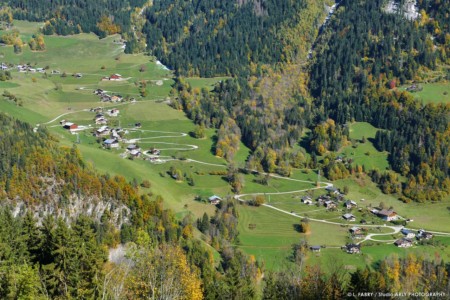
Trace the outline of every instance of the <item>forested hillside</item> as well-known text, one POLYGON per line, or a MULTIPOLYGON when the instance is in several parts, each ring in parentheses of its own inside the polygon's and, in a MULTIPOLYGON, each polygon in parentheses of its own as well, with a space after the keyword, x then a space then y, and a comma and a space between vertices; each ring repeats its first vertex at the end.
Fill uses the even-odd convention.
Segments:
MULTIPOLYGON (((388 130, 378 132, 375 143, 379 149, 389 151, 391 168, 409 178, 404 190, 405 197, 420 201, 437 200, 450 191, 449 151, 450 147, 449 122, 449 105, 419 104, 409 93, 396 91, 395 87, 409 80, 419 80, 418 69, 435 68, 437 63, 446 63, 445 45, 434 46, 430 36, 435 32, 426 21, 409 21, 399 14, 384 14, 381 9, 384 1, 358 1, 342 1, 345 8, 331 25, 315 56, 311 71, 310 87, 317 107, 323 108, 325 115, 341 124, 354 120, 370 122, 376 127, 388 130)), ((442 28, 446 26, 444 20, 442 28)))
MULTIPOLYGON (((289 175, 292 167, 318 167, 316 155, 329 155, 329 151, 336 151, 349 143, 348 122, 364 121, 384 130, 378 133, 374 142, 379 151, 387 150, 390 154, 388 159, 392 169, 409 178, 402 191, 404 201, 417 201, 440 200, 450 192, 450 185, 448 161, 450 144, 449 127, 449 106, 442 104, 422 104, 413 99, 411 94, 397 90, 398 85, 420 79, 419 72, 424 72, 447 62, 446 44, 433 43, 432 36, 436 31, 435 27, 446 28, 435 20, 408 20, 400 14, 390 14, 383 12, 384 1, 375 1, 341 1, 341 8, 333 18, 318 41, 306 76, 301 67, 292 68, 287 72, 267 72, 264 76, 234 79, 218 84, 212 92, 193 90, 181 81, 175 86, 180 96, 175 106, 183 108, 196 123, 223 129, 219 131, 216 154, 230 159, 237 150, 232 141, 239 137, 253 152, 247 163, 248 168, 289 175), (310 158, 301 150, 291 150, 300 140, 306 128, 311 130, 304 148, 313 153, 310 158)), ((321 166, 329 179, 344 178, 359 167, 353 164, 346 165, 327 158, 321 166)), ((380 183, 380 170, 372 172, 375 182, 380 183)), ((434 11, 436 7, 430 4, 428 8, 434 11)))
POLYGON ((45 22, 44 34, 55 34, 65 35, 83 32, 93 32, 101 36, 118 32, 124 32, 129 31, 131 22, 130 15, 134 10, 135 7, 141 7, 147 1, 143 0, 132 0, 126 1, 118 0, 96 1, 83 0, 81 1, 75 0, 67 1, 62 0, 52 1, 14 0, 5 2, 11 8, 14 19, 45 22), (101 26, 97 25, 103 22, 101 26))
POLYGON ((264 64, 276 65, 283 63, 295 61, 299 53, 306 54, 309 45, 313 42, 319 26, 323 19, 326 0, 315 1, 307 0, 296 1, 292 0, 272 1, 202 1, 198 0, 190 1, 156 1, 145 11, 147 22, 143 31, 147 37, 147 43, 151 53, 160 59, 167 66, 182 75, 199 75, 205 77, 224 75, 249 75, 251 66, 254 72, 262 73, 257 68, 264 64))

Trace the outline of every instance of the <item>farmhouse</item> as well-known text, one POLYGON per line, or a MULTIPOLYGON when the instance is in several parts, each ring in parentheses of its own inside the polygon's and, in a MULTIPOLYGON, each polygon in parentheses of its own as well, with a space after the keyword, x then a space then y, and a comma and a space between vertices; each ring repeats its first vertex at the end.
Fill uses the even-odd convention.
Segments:
POLYGON ((411 239, 406 238, 402 238, 397 240, 393 243, 398 247, 407 248, 407 247, 411 247, 413 244, 411 239))
POLYGON ((95 136, 99 137, 104 136, 106 136, 110 134, 110 130, 107 126, 104 126, 100 127, 100 128, 96 130, 95 135, 95 136))
POLYGON ((153 155, 158 155, 156 156, 160 155, 160 150, 156 149, 157 148, 153 148, 149 150, 149 153, 153 155))
POLYGON ((348 213, 346 214, 345 214, 342 216, 344 220, 345 219, 347 221, 355 221, 356 219, 354 215, 348 213))
POLYGON ((310 196, 304 196, 301 198, 301 202, 305 203, 303 204, 311 205, 313 204, 312 199, 310 196))
POLYGON ((332 194, 336 195, 340 194, 339 189, 333 186, 328 186, 324 189, 326 189, 326 191, 332 194))
POLYGON ((99 115, 94 118, 96 119, 94 119, 96 124, 99 125, 103 125, 107 124, 108 119, 107 121, 106 117, 105 119, 103 115, 99 115))
POLYGON ((97 89, 92 92, 96 95, 102 95, 106 92, 105 91, 101 89, 97 89))
POLYGON ((404 228, 401 231, 401 232, 405 237, 406 238, 410 239, 415 237, 415 236, 414 232, 411 231, 404 228))
POLYGON ((111 76, 110 74, 109 80, 112 81, 118 81, 122 80, 122 76, 119 74, 112 74, 111 76))
POLYGON ((331 200, 328 200, 324 202, 324 206, 328 209, 332 209, 336 208, 336 204, 335 202, 331 200))
POLYGON ((136 150, 140 150, 139 146, 138 146, 135 144, 131 144, 127 146, 127 150, 130 151, 136 150))
POLYGON ((351 209, 352 208, 357 207, 357 203, 351 200, 347 200, 344 204, 344 205, 347 209, 351 209))
POLYGON ((110 96, 106 94, 101 94, 101 96, 100 100, 103 102, 107 102, 111 101, 111 96, 110 96))
POLYGON ((136 150, 132 150, 129 152, 132 157, 138 157, 142 154, 141 153, 140 149, 134 149, 136 150))
POLYGON ((311 246, 310 249, 312 252, 320 252, 321 248, 321 246, 311 246))
POLYGON ((361 252, 361 251, 360 247, 361 248, 359 244, 348 244, 345 246, 344 247, 347 253, 352 254, 357 254, 361 252))
POLYGON ((115 102, 121 102, 123 98, 122 96, 118 95, 114 95, 110 97, 110 101, 115 102))
POLYGON ((208 199, 210 203, 210 204, 215 205, 219 204, 222 199, 218 196, 216 195, 214 195, 208 198, 208 199))
POLYGON ((105 148, 110 149, 115 148, 119 148, 119 142, 115 139, 108 139, 103 142, 103 143, 105 147, 105 148))
POLYGON ((64 129, 69 129, 67 130, 73 131, 77 129, 78 127, 78 125, 74 123, 70 122, 65 122, 63 126, 64 129))
POLYGON ((392 210, 390 210, 382 209, 381 211, 377 212, 377 215, 384 220, 389 221, 396 220, 397 218, 397 213, 392 210))
POLYGON ((419 229, 417 236, 416 234, 416 238, 420 240, 423 239, 428 240, 432 238, 433 236, 433 234, 429 232, 425 232, 422 228, 420 231, 419 229))
POLYGON ((362 233, 362 229, 358 227, 355 226, 349 229, 349 230, 351 234, 360 234, 362 233))

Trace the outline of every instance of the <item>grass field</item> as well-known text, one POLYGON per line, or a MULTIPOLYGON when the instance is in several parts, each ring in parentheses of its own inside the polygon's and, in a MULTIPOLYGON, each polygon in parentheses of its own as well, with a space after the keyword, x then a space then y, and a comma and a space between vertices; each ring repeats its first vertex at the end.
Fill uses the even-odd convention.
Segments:
POLYGON ((364 165, 367 170, 374 169, 385 170, 389 166, 387 158, 389 153, 385 152, 379 152, 372 143, 371 139, 375 138, 376 133, 378 129, 374 127, 370 124, 365 122, 356 122, 349 125, 350 137, 354 142, 350 145, 343 148, 339 153, 342 156, 353 159, 354 163, 360 165, 364 165))
MULTIPOLYGON (((440 82, 438 83, 433 83, 419 84, 423 87, 422 91, 411 93, 415 98, 423 102, 424 104, 429 103, 450 103, 450 82, 440 82)), ((407 86, 406 86, 399 89, 406 90, 407 86)))

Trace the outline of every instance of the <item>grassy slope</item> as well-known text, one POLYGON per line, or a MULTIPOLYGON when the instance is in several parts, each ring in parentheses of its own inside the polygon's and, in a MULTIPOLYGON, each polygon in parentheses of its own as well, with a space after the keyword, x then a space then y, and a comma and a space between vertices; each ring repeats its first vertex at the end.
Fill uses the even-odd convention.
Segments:
MULTIPOLYGON (((423 87, 423 91, 411 93, 415 98, 421 100, 424 104, 429 103, 450 103, 450 83, 446 82, 438 82, 440 83, 435 83, 419 84, 423 87)), ((406 86, 399 89, 406 90, 406 86)))

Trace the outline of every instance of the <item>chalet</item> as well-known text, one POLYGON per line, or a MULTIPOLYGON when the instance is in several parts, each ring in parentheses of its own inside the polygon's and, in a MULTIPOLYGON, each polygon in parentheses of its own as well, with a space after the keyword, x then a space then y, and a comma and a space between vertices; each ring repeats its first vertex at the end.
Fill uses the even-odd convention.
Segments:
POLYGON ((328 209, 332 209, 336 208, 336 204, 335 202, 331 200, 328 200, 324 202, 324 206, 328 209))
POLYGON ((136 149, 132 150, 129 152, 132 157, 138 157, 142 154, 141 153, 140 149, 136 149))
POLYGON ((301 199, 301 202, 305 204, 310 205, 313 203, 312 200, 312 198, 310 196, 306 195, 307 196, 303 196, 301 199))
POLYGON ((66 129, 67 129, 71 131, 76 130, 78 127, 78 125, 74 123, 70 122, 65 122, 63 126, 65 130, 66 129))
POLYGON ((356 254, 361 253, 361 246, 358 244, 348 244, 343 248, 345 249, 347 253, 352 254, 356 254))
POLYGON ((97 117, 94 119, 96 124, 99 125, 103 125, 107 124, 108 120, 103 116, 98 116, 100 117, 97 117))
POLYGON ((110 101, 115 102, 121 102, 123 98, 122 96, 118 95, 114 95, 110 97, 110 101))
POLYGON ((100 101, 103 102, 110 102, 111 100, 111 96, 107 95, 108 94, 103 94, 102 96, 101 94, 100 101))
POLYGON ((102 95, 106 92, 105 91, 101 89, 97 89, 92 92, 96 95, 102 95))
POLYGON ((128 145, 126 149, 129 151, 138 150, 140 150, 139 146, 138 146, 135 144, 131 144, 129 145, 128 145))
POLYGON ((345 214, 342 216, 344 220, 349 221, 355 221, 356 219, 354 215, 348 213, 346 214, 345 214))
POLYGON ((423 239, 428 240, 432 238, 433 236, 433 234, 429 232, 425 232, 422 228, 420 231, 419 229, 417 236, 416 234, 416 238, 420 240, 423 239))
POLYGON ((402 238, 397 240, 393 243, 398 247, 407 248, 407 247, 411 247, 413 244, 412 240, 407 238, 402 238))
POLYGON ((153 148, 149 150, 149 153, 153 155, 160 155, 160 150, 153 148))
POLYGON ((103 142, 103 143, 105 147, 105 148, 110 149, 115 148, 119 148, 119 142, 115 139, 108 139, 103 142))
POLYGON ((363 232, 361 228, 359 227, 353 226, 355 227, 350 228, 349 231, 352 234, 361 234, 363 232))
POLYGON ((331 185, 329 186, 328 186, 325 188, 327 192, 329 192, 331 194, 336 194, 334 195, 340 194, 339 189, 331 185))
POLYGON ((99 137, 104 136, 108 136, 110 134, 110 130, 107 126, 104 126, 100 127, 100 128, 96 130, 95 135, 95 136, 99 137))
POLYGON ((310 250, 313 252, 320 252, 321 250, 321 246, 310 246, 310 250))
POLYGON ((414 232, 411 231, 407 229, 403 228, 402 230, 401 228, 401 232, 404 236, 406 238, 410 239, 415 237, 415 236, 414 232))
POLYGON ((18 65, 17 68, 19 72, 26 72, 28 70, 28 66, 26 65, 18 65))
POLYGON ((103 108, 101 107, 97 107, 95 108, 91 108, 91 110, 89 111, 97 113, 98 114, 102 112, 103 110, 103 108))
POLYGON ((112 74, 109 78, 110 81, 117 81, 122 80, 122 76, 119 74, 112 74))
POLYGON ((302 202, 307 205, 312 205, 313 203, 313 201, 309 199, 307 199, 303 201, 302 202))
POLYGON ((357 207, 357 203, 356 202, 351 200, 347 200, 344 204, 344 205, 347 209, 351 209, 355 207, 357 207))
POLYGON ((392 210, 389 210, 383 209, 377 213, 378 217, 382 218, 383 220, 388 221, 396 220, 397 218, 397 213, 392 210))
POLYGON ((114 140, 115 139, 119 141, 122 140, 121 136, 119 135, 117 130, 116 129, 112 129, 111 132, 111 136, 114 140))
POLYGON ((116 117, 118 116, 120 111, 118 109, 114 108, 112 109, 107 111, 107 114, 112 117, 116 117))
POLYGON ((211 204, 215 205, 219 204, 222 199, 218 196, 216 195, 214 195, 208 198, 208 199, 210 203, 211 204))

